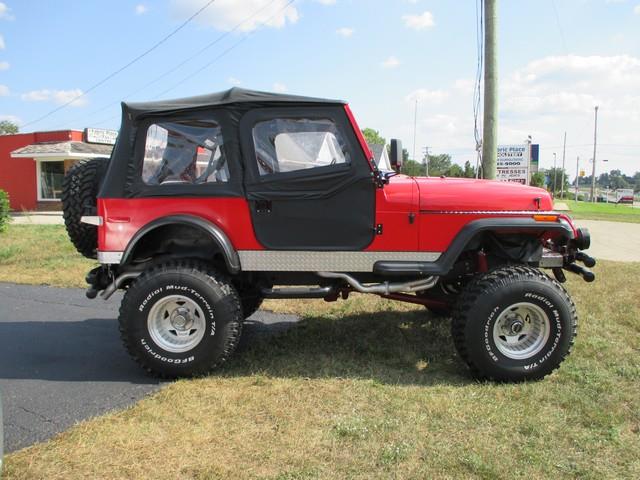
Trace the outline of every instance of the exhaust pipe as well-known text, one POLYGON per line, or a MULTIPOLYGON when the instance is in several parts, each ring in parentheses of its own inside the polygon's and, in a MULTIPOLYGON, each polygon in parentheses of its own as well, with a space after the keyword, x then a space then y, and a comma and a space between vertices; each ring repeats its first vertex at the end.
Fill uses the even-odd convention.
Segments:
POLYGON ((415 292, 430 289, 437 283, 439 277, 431 276, 421 279, 408 282, 403 282, 394 283, 386 282, 370 285, 364 285, 354 278, 346 273, 328 272, 317 272, 317 275, 324 278, 343 279, 355 290, 361 293, 367 293, 388 295, 392 293, 409 292, 415 292))

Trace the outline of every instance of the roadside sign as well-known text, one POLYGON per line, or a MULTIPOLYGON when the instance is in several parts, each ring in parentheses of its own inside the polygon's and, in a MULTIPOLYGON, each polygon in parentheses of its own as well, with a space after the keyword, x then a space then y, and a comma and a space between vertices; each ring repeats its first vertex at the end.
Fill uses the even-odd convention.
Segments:
POLYGON ((498 146, 497 159, 497 171, 496 180, 505 181, 527 184, 529 183, 530 144, 520 144, 518 145, 506 145, 498 146))

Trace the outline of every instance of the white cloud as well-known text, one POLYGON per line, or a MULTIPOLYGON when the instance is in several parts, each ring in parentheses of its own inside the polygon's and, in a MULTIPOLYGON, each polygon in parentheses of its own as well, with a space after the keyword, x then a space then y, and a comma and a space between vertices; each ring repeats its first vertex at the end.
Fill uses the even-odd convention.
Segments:
POLYGON ((381 66, 384 68, 390 69, 395 68, 399 66, 401 62, 394 56, 391 56, 382 62, 381 61, 381 66))
POLYGON ((0 71, 4 71, 9 69, 10 67, 10 66, 9 62, 4 61, 0 61, 0 71))
POLYGON ((238 79, 232 76, 230 77, 228 77, 227 82, 232 85, 234 86, 238 86, 241 85, 242 82, 238 79))
MULTIPOLYGON (((42 101, 50 101, 58 105, 65 104, 84 93, 79 89, 65 90, 56 90, 42 89, 28 92, 21 95, 21 99, 25 101, 37 102, 42 101)), ((79 98, 68 105, 75 107, 82 107, 88 104, 88 100, 86 96, 79 98)))
POLYGON ((0 84, 0 96, 8 96, 10 95, 10 91, 9 88, 5 85, 0 84))
POLYGON ((148 12, 148 8, 146 5, 142 4, 139 4, 135 6, 135 13, 138 15, 142 15, 148 12))
POLYGON ((274 92, 283 93, 287 91, 287 87, 283 83, 277 82, 273 84, 273 90, 274 92))
MULTIPOLYGON (((245 32, 252 31, 263 26, 278 28, 298 22, 299 16, 298 11, 294 5, 287 5, 288 0, 248 0, 244 1, 230 0, 217 0, 196 17, 195 21, 205 26, 211 27, 224 31, 230 30, 240 23, 239 30, 245 32)), ((180 19, 186 18, 202 7, 202 0, 171 0, 173 14, 180 19)))
POLYGON ((4 39, 4 38, 1 33, 0 36, 0 50, 4 50, 6 46, 4 39))
POLYGON ((14 123, 20 125, 22 122, 21 118, 14 115, 2 114, 0 114, 0 121, 6 120, 14 123))
POLYGON ((336 33, 339 35, 345 37, 350 37, 354 34, 354 29, 349 27, 342 27, 338 29, 337 28, 336 33))
POLYGON ((336 0, 316 0, 316 2, 317 2, 324 5, 328 6, 329 5, 334 5, 336 2, 336 0))
POLYGON ((407 27, 412 29, 419 30, 430 28, 435 25, 434 17, 432 13, 428 11, 426 11, 419 15, 404 15, 402 18, 404 22, 407 27))
POLYGON ((441 104, 448 98, 449 94, 447 91, 441 90, 431 90, 422 88, 413 91, 405 97, 405 100, 413 109, 416 99, 420 104, 425 103, 433 105, 437 104, 441 104))
POLYGON ((10 20, 14 20, 15 17, 11 14, 11 10, 4 2, 0 2, 0 19, 10 20))
POLYGON ((633 10, 636 15, 640 15, 640 4, 634 7, 634 10, 633 10))

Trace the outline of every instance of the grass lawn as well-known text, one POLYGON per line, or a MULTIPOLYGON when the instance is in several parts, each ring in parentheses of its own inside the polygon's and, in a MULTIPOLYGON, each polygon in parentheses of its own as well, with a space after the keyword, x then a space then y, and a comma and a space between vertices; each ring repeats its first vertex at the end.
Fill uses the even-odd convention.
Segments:
POLYGON ((573 200, 558 200, 567 204, 571 210, 570 215, 572 218, 581 219, 603 220, 635 223, 640 223, 640 208, 634 208, 629 205, 622 205, 602 203, 581 202, 577 202, 573 200))
POLYGON ((87 287, 84 280, 85 274, 96 264, 78 254, 68 239, 64 226, 58 225, 17 225, 9 224, 7 231, 0 234, 0 281, 30 284, 39 284, 66 287, 87 287))
MULTIPOLYGON (((268 308, 297 313, 304 319, 297 327, 271 338, 263 337, 245 345, 216 376, 174 382, 130 408, 83 422, 51 440, 7 455, 3 479, 82 479, 86 478, 195 479, 456 478, 640 478, 640 298, 636 279, 640 276, 640 264, 602 262, 595 269, 599 279, 590 285, 572 276, 567 286, 577 302, 580 319, 579 336, 573 353, 558 371, 541 382, 513 386, 472 382, 456 354, 449 336, 449 321, 431 318, 423 309, 357 294, 347 302, 296 301, 268 302, 268 308)), ((61 242, 52 242, 50 256, 61 246, 61 242)), ((27 263, 30 257, 26 246, 20 254, 27 263)), ((0 260, 0 271, 6 280, 5 260, 0 260)), ((12 269, 22 269, 15 257, 12 269)))

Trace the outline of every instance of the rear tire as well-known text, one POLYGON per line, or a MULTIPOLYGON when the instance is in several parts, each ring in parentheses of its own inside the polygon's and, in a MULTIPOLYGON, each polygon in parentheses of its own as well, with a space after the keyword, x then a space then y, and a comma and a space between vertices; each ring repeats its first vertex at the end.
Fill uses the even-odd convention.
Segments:
POLYGON ((242 327, 242 314, 240 301, 234 286, 224 277, 212 271, 208 265, 193 261, 169 262, 152 268, 135 280, 127 290, 120 309, 119 321, 122 340, 129 353, 148 373, 165 378, 185 377, 205 374, 223 364, 234 351, 240 339, 242 327))
POLYGON ((480 276, 464 289, 453 314, 452 333, 457 350, 476 378, 510 382, 541 379, 556 369, 570 352, 577 331, 577 317, 574 303, 561 285, 539 270, 523 266, 506 266, 480 276))
POLYGON ((97 197, 101 182, 106 172, 109 160, 101 157, 88 160, 82 160, 72 166, 65 175, 63 182, 62 197, 63 213, 66 229, 70 239, 79 253, 86 257, 95 259, 97 255, 97 226, 82 223, 80 218, 84 215, 94 215, 97 204, 97 197))

